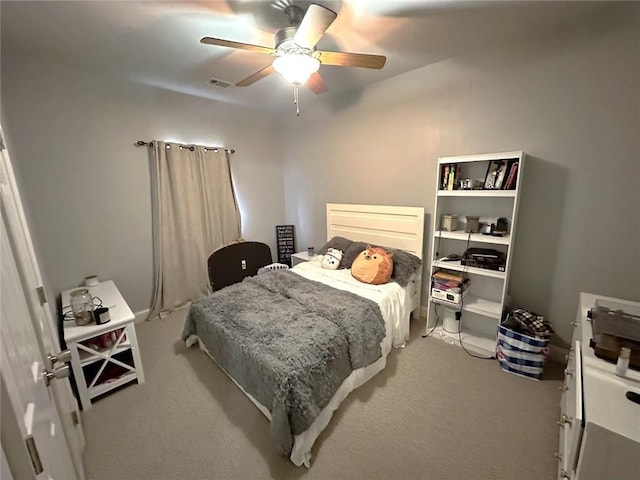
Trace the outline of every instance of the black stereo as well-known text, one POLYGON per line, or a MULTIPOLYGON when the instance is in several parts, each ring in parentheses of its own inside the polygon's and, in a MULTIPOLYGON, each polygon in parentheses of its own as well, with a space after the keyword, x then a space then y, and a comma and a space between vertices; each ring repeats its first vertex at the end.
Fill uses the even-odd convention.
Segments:
POLYGON ((461 265, 471 267, 482 268, 500 271, 505 271, 506 257, 504 253, 493 249, 477 248, 470 248, 465 251, 461 261, 461 265))

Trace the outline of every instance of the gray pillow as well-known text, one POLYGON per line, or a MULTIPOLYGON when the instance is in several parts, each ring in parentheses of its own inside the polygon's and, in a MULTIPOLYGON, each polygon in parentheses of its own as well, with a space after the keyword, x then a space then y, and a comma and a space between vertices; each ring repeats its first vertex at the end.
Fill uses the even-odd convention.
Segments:
POLYGON ((410 278, 422 265, 422 260, 418 257, 405 251, 399 250, 393 250, 393 270, 391 280, 396 281, 400 286, 405 287, 407 286, 410 278))
MULTIPOLYGON (((393 249, 382 246, 382 248, 393 253, 393 271, 391 276, 391 280, 397 282, 401 287, 406 287, 412 274, 416 273, 422 264, 422 260, 418 257, 402 250, 393 249)), ((345 253, 341 262, 340 268, 351 268, 354 260, 370 244, 363 242, 352 242, 351 245, 345 253)))
MULTIPOLYGON (((317 254, 321 255, 325 255, 330 247, 331 248, 341 250, 345 254, 350 246, 353 242, 345 237, 335 236, 318 249, 317 254)), ((343 268, 344 255, 341 263, 339 268, 343 268)))
POLYGON ((340 266, 341 268, 345 268, 350 269, 355 259, 369 244, 362 242, 352 242, 348 249, 344 253, 340 266))

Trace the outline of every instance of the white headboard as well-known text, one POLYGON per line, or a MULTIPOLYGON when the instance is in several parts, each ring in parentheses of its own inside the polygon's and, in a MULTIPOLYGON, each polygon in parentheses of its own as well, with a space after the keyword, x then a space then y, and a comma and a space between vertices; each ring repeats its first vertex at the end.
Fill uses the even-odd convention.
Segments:
POLYGON ((421 258, 423 257, 424 211, 424 207, 411 207, 342 204, 327 204, 327 240, 337 235, 353 240, 404 250, 421 258))
MULTIPOLYGON (((403 250, 423 258, 424 212, 424 207, 380 206, 374 205, 334 204, 327 204, 327 240, 339 235, 354 241, 366 242, 376 245, 403 250)), ((418 276, 413 302, 413 308, 417 309, 420 305, 421 285, 421 271, 418 276)))

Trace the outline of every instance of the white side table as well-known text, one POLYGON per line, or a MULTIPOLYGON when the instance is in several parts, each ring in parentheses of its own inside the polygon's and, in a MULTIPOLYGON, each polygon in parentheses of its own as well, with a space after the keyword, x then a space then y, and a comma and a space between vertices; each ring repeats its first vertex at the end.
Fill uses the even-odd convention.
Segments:
MULTIPOLYGON (((73 320, 64 320, 64 334, 68 349, 71 351, 71 363, 83 409, 89 409, 93 399, 123 385, 136 380, 139 384, 144 382, 144 376, 139 348, 134 324, 135 316, 116 287, 113 281, 104 281, 93 287, 87 287, 91 295, 100 298, 103 306, 109 308, 110 322, 101 325, 93 324, 78 327, 73 320)), ((70 294, 74 289, 69 289, 61 293, 63 310, 68 310, 70 294)))
POLYGON ((309 261, 320 256, 321 255, 316 255, 310 256, 307 251, 301 251, 303 252, 298 252, 291 255, 291 258, 292 266, 294 266, 300 263, 304 262, 309 261))

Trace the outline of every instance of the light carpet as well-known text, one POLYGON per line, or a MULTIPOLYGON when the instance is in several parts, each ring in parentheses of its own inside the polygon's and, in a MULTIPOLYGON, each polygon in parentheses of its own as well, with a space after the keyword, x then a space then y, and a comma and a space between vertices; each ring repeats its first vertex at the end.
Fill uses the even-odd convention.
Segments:
POLYGON ((312 450, 312 468, 298 467, 276 453, 270 441, 268 421, 207 355, 195 347, 187 349, 180 337, 186 313, 183 309, 162 320, 136 324, 146 383, 132 384, 98 400, 82 415, 86 439, 85 461, 87 480, 238 479, 439 479, 521 479, 552 479, 555 475, 559 409, 562 366, 548 361, 542 381, 537 382, 501 371, 496 360, 482 360, 469 357, 460 347, 449 345, 436 338, 419 337, 425 321, 412 320, 412 338, 406 348, 392 351, 386 369, 345 399, 312 450))

